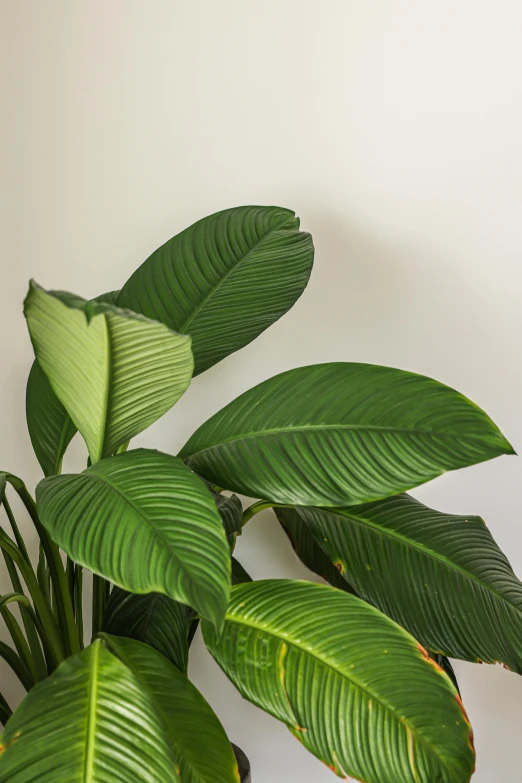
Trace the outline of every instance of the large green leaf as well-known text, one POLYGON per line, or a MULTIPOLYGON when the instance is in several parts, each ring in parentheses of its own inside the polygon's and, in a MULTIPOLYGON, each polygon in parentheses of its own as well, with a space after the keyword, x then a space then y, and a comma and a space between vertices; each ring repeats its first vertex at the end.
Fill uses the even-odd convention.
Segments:
MULTIPOLYGON (((51 387, 46 375, 35 360, 28 376, 26 392, 26 415, 29 434, 34 450, 43 472, 47 476, 59 473, 64 453, 77 430, 70 417, 51 387)), ((111 291, 94 298, 91 302, 107 302, 113 305, 120 291, 111 291)))
POLYGON ((363 502, 398 493, 423 483, 447 471, 473 464, 514 451, 496 426, 482 410, 456 391, 426 377, 390 368, 364 364, 332 363, 298 368, 273 377, 243 394, 204 423, 189 440, 180 454, 196 472, 218 485, 246 495, 284 503, 304 505, 335 506, 363 502))
POLYGON ((173 330, 192 335, 196 374, 202 372, 231 353, 245 346, 290 309, 306 287, 313 263, 313 243, 310 235, 299 231, 299 220, 292 211, 276 207, 246 206, 223 211, 200 220, 166 243, 152 254, 125 284, 118 297, 117 304, 163 322, 173 330))
POLYGON ((211 495, 205 484, 177 458, 155 451, 140 449, 105 459, 77 475, 64 475, 45 479, 38 485, 36 497, 40 518, 56 543, 76 562, 107 578, 119 586, 134 593, 163 593, 194 608, 203 616, 220 625, 226 608, 230 586, 230 553, 221 519, 211 495))
POLYGON ((187 607, 163 594, 153 593, 142 595, 132 594, 115 586, 111 593, 104 617, 103 630, 111 635, 127 637, 148 644, 167 658, 181 670, 186 672, 188 660, 188 630, 193 618, 187 607))
POLYGON ((179 780, 164 730, 154 705, 136 675, 97 640, 85 650, 63 662, 51 676, 34 687, 8 722, 1 738, 0 777, 2 783, 132 783, 175 783, 179 780))
POLYGON ((218 719, 207 702, 187 677, 156 651, 141 643, 122 638, 111 637, 103 634, 102 639, 132 672, 153 705, 157 716, 162 722, 172 747, 179 769, 181 783, 239 783, 237 764, 229 741, 218 719))
POLYGON ((295 736, 341 777, 351 776, 369 783, 468 783, 475 763, 470 727, 453 684, 416 641, 405 631, 373 607, 354 596, 328 586, 305 582, 274 580, 234 586, 223 633, 219 638, 207 623, 203 624, 204 638, 214 657, 244 697, 285 723, 295 736))
POLYGON ((340 564, 343 574, 361 597, 365 598, 406 628, 429 649, 453 657, 472 661, 501 662, 518 673, 522 673, 522 584, 515 576, 509 563, 482 520, 478 517, 449 515, 432 510, 408 495, 401 495, 374 503, 342 509, 298 508, 299 514, 331 560, 340 564))
POLYGON ((56 474, 60 472, 63 456, 72 438, 77 431, 66 410, 53 391, 45 374, 36 361, 32 365, 28 378, 26 393, 26 416, 28 429, 34 451, 44 474, 48 476, 56 474))
POLYGON ((25 304, 25 313, 37 359, 56 395, 85 439, 92 463, 110 454, 161 416, 179 399, 190 383, 193 363, 189 337, 177 334, 162 324, 105 303, 88 302, 68 294, 46 292, 32 282, 25 304))
POLYGON ((274 508, 277 518, 288 537, 296 554, 306 567, 324 579, 333 586, 349 592, 353 592, 352 586, 342 577, 340 564, 334 564, 320 545, 298 512, 292 508, 274 508))

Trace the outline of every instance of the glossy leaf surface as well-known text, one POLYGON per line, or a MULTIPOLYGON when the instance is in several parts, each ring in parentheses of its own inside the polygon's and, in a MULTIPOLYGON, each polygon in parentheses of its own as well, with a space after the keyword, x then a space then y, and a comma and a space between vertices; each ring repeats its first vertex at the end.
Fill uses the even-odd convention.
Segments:
POLYGON ((188 660, 188 629, 192 619, 188 607, 163 594, 153 593, 143 595, 133 594, 115 586, 111 593, 105 614, 103 630, 109 634, 130 638, 148 644, 168 659, 182 671, 186 672, 188 660))
POLYGON ((244 697, 285 723, 298 739, 342 778, 349 776, 372 783, 468 783, 475 762, 469 725, 455 689, 445 674, 408 633, 373 607, 354 596, 328 586, 304 582, 274 580, 234 586, 222 636, 218 639, 209 624, 203 624, 205 640, 214 657, 244 697))
POLYGON ((237 764, 229 741, 218 719, 207 702, 187 677, 156 651, 145 645, 135 641, 103 635, 104 641, 132 672, 147 695, 164 727, 175 756, 181 783, 235 783, 239 783, 237 764))
POLYGON ((42 522, 58 545, 76 562, 103 576, 126 590, 137 593, 161 592, 194 608, 203 616, 218 624, 223 619, 230 588, 230 554, 221 519, 208 489, 179 459, 156 451, 140 449, 105 459, 77 475, 66 475, 45 479, 37 486, 37 504, 42 522))
POLYGON ((333 562, 339 563, 344 575, 360 596, 371 602, 407 629, 430 650, 470 661, 501 662, 518 673, 522 673, 522 586, 482 520, 478 517, 450 515, 431 510, 407 494, 374 503, 343 509, 298 508, 300 515, 333 562))
POLYGON ((1 738, 0 777, 3 783, 162 783, 175 783, 179 780, 166 737, 155 708, 135 675, 99 641, 95 641, 89 648, 63 662, 51 676, 34 687, 8 722, 1 738))
POLYGON ((92 463, 115 452, 118 447, 146 428, 167 411, 182 395, 190 383, 193 366, 189 337, 177 334, 163 325, 106 303, 87 302, 69 294, 48 293, 32 282, 25 304, 25 313, 37 359, 57 397, 86 441, 92 463))
POLYGON ((299 220, 292 211, 276 207, 247 206, 226 210, 202 219, 168 241, 151 255, 122 288, 116 304, 158 320, 177 332, 191 335, 195 360, 195 375, 207 369, 231 353, 248 344, 292 307, 307 285, 313 262, 313 243, 310 235, 299 230, 299 220))
POLYGON ((273 377, 241 395, 203 424, 189 440, 180 454, 200 475, 220 486, 250 496, 287 504, 330 506, 353 504, 395 494, 433 479, 446 471, 471 465, 505 453, 512 453, 512 448, 486 414, 458 392, 426 377, 390 368, 364 364, 332 363, 298 368, 273 377))

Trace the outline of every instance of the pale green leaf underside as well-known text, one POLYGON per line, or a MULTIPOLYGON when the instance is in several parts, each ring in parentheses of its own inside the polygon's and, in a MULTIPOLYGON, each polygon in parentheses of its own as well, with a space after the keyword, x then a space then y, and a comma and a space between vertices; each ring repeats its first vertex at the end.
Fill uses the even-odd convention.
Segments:
POLYGON ((45 476, 55 475, 60 472, 63 456, 72 438, 76 432, 76 428, 64 407, 54 393, 45 374, 36 361, 32 365, 28 378, 26 393, 26 416, 28 429, 34 451, 45 476))
POLYGON ((312 268, 314 251, 311 235, 299 231, 299 220, 292 211, 277 207, 247 206, 226 210, 202 219, 167 242, 151 255, 123 287, 117 299, 117 304, 158 320, 178 332, 192 335, 196 375, 232 353, 248 344, 292 307, 307 285, 312 268))
POLYGON ((99 642, 95 641, 89 648, 63 662, 51 676, 34 687, 8 722, 1 738, 4 750, 0 757, 0 778, 3 783, 132 783, 175 783, 179 781, 168 743, 156 711, 135 675, 99 642))
POLYGON ((250 496, 299 505, 337 506, 363 502, 398 493, 423 483, 447 471, 471 465, 513 450, 495 425, 483 411, 456 391, 426 377, 386 367, 349 363, 330 363, 298 368, 273 377, 241 395, 203 424, 189 440, 180 454, 196 472, 219 486, 250 496))
POLYGON ((339 564, 345 577, 361 597, 365 598, 406 628, 429 649, 453 657, 472 661, 501 662, 518 673, 522 673, 522 586, 482 520, 478 517, 449 515, 432 510, 406 494, 374 503, 342 509, 297 508, 298 514, 332 561, 339 564))
POLYGON ((182 783, 239 783, 239 776, 233 750, 222 726, 210 706, 188 678, 158 653, 144 644, 103 634, 102 638, 112 651, 129 667, 154 706, 156 715, 163 725, 172 748, 182 783))
POLYGON ((58 545, 76 562, 107 578, 122 588, 135 593, 160 592, 194 608, 204 617, 218 624, 223 620, 230 588, 230 553, 222 523, 211 494, 202 481, 177 458, 155 451, 140 449, 105 459, 77 475, 64 475, 43 480, 37 487, 37 505, 42 522, 58 545))
POLYGON ((103 630, 111 635, 130 638, 148 644, 168 659, 182 671, 186 672, 188 661, 188 630, 192 617, 186 606, 163 594, 153 593, 142 595, 130 593, 115 586, 111 593, 104 619, 103 630))
POLYGON ((305 582, 274 580, 234 586, 223 633, 219 640, 208 623, 203 624, 205 640, 214 657, 244 697, 286 723, 298 739, 340 776, 351 776, 369 783, 468 783, 475 763, 469 725, 453 685, 409 634, 369 604, 332 587, 305 582))
POLYGON ((92 463, 115 452, 118 447, 146 428, 173 406, 188 387, 192 375, 193 363, 189 337, 177 334, 162 324, 105 303, 87 302, 71 295, 48 293, 32 283, 25 304, 25 313, 36 356, 55 393, 86 441, 92 463))

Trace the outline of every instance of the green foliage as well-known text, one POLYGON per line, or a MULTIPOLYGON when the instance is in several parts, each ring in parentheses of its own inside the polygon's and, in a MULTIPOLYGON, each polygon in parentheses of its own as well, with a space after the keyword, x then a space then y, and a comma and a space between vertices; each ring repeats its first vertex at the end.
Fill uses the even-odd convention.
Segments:
POLYGON ((115 452, 120 446, 145 429, 174 405, 189 385, 193 368, 189 337, 177 334, 163 325, 106 303, 89 302, 66 294, 48 293, 32 282, 25 303, 25 312, 37 359, 49 380, 51 387, 85 440, 93 463, 115 452))
POLYGON ((339 563, 344 576, 353 586, 359 595, 372 603, 406 628, 429 649, 454 657, 472 661, 501 662, 518 673, 522 673, 522 584, 515 576, 507 560, 495 542, 482 519, 471 516, 455 516, 433 511, 406 494, 371 504, 340 509, 299 508, 298 514, 332 561, 339 563))
POLYGON ((159 652, 186 674, 188 662, 188 634, 193 615, 188 607, 160 593, 136 594, 115 587, 112 591, 105 612, 103 630, 109 634, 133 639, 145 643, 159 652))
POLYGON ((292 211, 276 207, 238 207, 204 218, 156 250, 121 288, 88 301, 65 292, 47 292, 32 282, 24 305, 36 358, 27 383, 26 410, 30 439, 44 475, 33 499, 20 478, 0 470, 0 548, 13 590, 0 597, 0 613, 13 643, 0 642, 0 657, 29 693, 15 712, 0 693, 0 780, 4 783, 239 783, 233 748, 214 712, 186 675, 190 646, 201 620, 205 645, 244 697, 285 723, 300 741, 338 775, 376 783, 468 783, 475 765, 471 731, 448 657, 501 663, 522 674, 522 585, 481 519, 435 512, 402 493, 442 474, 514 451, 495 424, 467 397, 429 378, 392 368, 350 363, 321 364, 283 372, 244 393, 200 426, 177 457, 148 449, 128 449, 129 441, 163 416, 187 390, 192 377, 249 343, 291 308, 309 282, 314 245, 292 211), (232 553, 244 526, 257 512, 272 507, 301 562, 332 586, 288 580, 254 581, 232 553), (80 473, 60 476, 64 453, 77 429, 86 443, 87 468, 80 473), (15 492, 32 521, 39 544, 38 566, 31 562, 11 501, 15 492), (91 617, 94 641, 84 638, 84 568, 94 574, 91 617), (236 492, 257 499, 245 512, 236 492))
POLYGON ((291 308, 306 287, 312 269, 314 251, 311 236, 299 230, 299 220, 292 211, 275 207, 249 207, 226 210, 202 219, 163 245, 150 256, 123 287, 116 301, 118 305, 158 320, 174 330, 192 336, 196 375, 249 343, 291 308))
POLYGON ((353 504, 392 495, 421 484, 448 471, 474 464, 513 451, 509 444, 486 414, 459 393, 426 377, 390 368, 362 364, 332 363, 299 368, 282 373, 247 391, 204 423, 189 440, 180 454, 194 470, 215 484, 254 497, 261 497, 284 504, 332 506, 353 504))
POLYGON ((230 573, 229 550, 221 519, 208 489, 179 459, 156 451, 138 449, 102 460, 78 475, 64 475, 45 479, 37 486, 37 503, 42 523, 61 548, 77 563, 110 580, 124 589, 137 593, 161 592, 194 608, 203 616, 220 625, 225 612, 229 595, 230 573))
POLYGON ((89 648, 63 662, 53 675, 35 687, 25 698, 7 725, 2 736, 3 751, 0 761, 2 783, 107 783, 123 780, 140 783, 176 783, 181 779, 176 773, 160 717, 134 673, 99 641, 95 641, 89 648))
POLYGON ((458 701, 455 689, 441 669, 435 667, 412 636, 362 600, 327 586, 288 580, 269 580, 241 585, 233 588, 223 634, 218 638, 210 626, 204 625, 205 641, 216 660, 245 697, 286 724, 300 741, 341 777, 349 776, 381 783, 401 783, 408 780, 446 783, 470 779, 474 761, 469 723, 458 701), (426 722, 428 711, 432 721, 426 722))

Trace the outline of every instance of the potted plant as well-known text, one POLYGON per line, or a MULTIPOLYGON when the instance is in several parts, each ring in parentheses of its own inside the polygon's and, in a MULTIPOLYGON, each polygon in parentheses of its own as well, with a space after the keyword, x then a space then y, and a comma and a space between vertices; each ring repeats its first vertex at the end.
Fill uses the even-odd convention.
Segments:
POLYGON ((206 647, 243 696, 286 724, 298 740, 339 776, 375 783, 465 783, 475 769, 472 733, 447 656, 473 661, 500 662, 517 673, 522 671, 522 587, 481 519, 434 511, 404 493, 448 471, 514 452, 491 418, 460 393, 427 377, 386 367, 342 362, 300 367, 270 378, 233 400, 200 426, 177 456, 129 446, 129 442, 175 404, 195 376, 247 344, 290 309, 306 287, 313 266, 313 244, 292 211, 274 207, 240 207, 201 220, 155 251, 119 290, 89 301, 31 283, 24 310, 36 358, 27 385, 27 424, 34 449, 44 474, 33 499, 22 480, 6 471, 0 474, 0 496, 5 511, 0 546, 14 588, 0 599, 0 610, 13 642, 0 644, 0 654, 29 692, 14 713, 1 696, 1 783, 114 781, 232 783, 249 774, 244 754, 235 752, 218 719, 186 674, 190 643, 200 623, 206 647), (257 511, 272 507, 301 560, 330 584, 291 580, 252 581, 233 554, 237 536, 257 511), (25 505, 40 539, 39 561, 32 564, 10 503, 14 491, 25 505), (80 474, 61 474, 62 457, 77 430, 85 440, 88 465, 80 474), (84 635, 83 575, 92 571, 92 639, 84 635), (236 493, 258 500, 244 510, 236 493))

